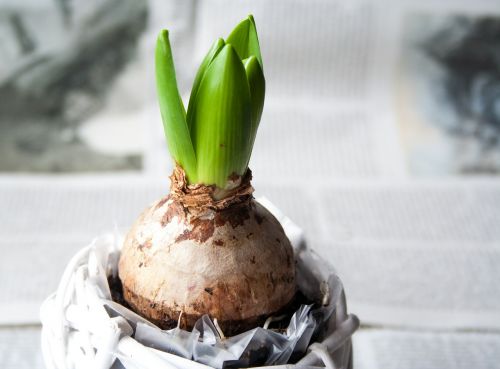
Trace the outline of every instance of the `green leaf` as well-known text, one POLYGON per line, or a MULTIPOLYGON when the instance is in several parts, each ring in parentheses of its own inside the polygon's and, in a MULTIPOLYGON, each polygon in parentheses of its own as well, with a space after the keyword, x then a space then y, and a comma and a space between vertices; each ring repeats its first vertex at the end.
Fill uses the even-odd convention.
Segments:
POLYGON ((193 113, 193 124, 191 128, 191 133, 198 161, 198 169, 197 174, 198 182, 208 185, 214 184, 220 188, 225 189, 229 176, 235 173, 241 175, 245 172, 248 161, 249 139, 251 128, 251 101, 249 87, 244 67, 235 50, 231 45, 225 45, 207 69, 199 87, 194 103, 196 107, 193 113))
POLYGON ((192 118, 194 107, 195 109, 194 101, 199 88, 200 83, 209 65, 224 46, 224 39, 219 38, 212 46, 207 54, 203 60, 199 68, 195 77, 191 91, 188 107, 187 114, 187 122, 189 129, 191 129, 192 123, 192 118))
POLYGON ((250 144, 248 158, 250 158, 251 153, 260 121, 263 109, 265 96, 265 78, 261 67, 256 57, 252 55, 251 57, 243 61, 250 89, 252 112, 251 119, 250 144))
POLYGON ((262 69, 263 69, 263 65, 257 33, 255 23, 252 15, 249 15, 248 18, 239 23, 230 34, 226 40, 226 43, 233 45, 237 52, 241 60, 247 59, 251 56, 255 56, 259 62, 262 69))
POLYGON ((157 92, 163 124, 168 146, 170 153, 176 162, 182 166, 190 182, 196 182, 196 157, 186 120, 186 115, 183 103, 178 91, 175 72, 170 43, 167 30, 162 30, 158 36, 155 53, 156 74, 157 92))

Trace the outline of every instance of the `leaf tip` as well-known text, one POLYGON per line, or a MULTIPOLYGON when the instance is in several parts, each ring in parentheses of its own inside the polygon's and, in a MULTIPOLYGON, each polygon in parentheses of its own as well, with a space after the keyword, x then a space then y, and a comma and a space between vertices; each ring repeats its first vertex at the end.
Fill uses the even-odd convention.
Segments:
POLYGON ((158 37, 159 40, 164 41, 168 41, 169 35, 169 31, 166 29, 162 29, 159 34, 158 37))

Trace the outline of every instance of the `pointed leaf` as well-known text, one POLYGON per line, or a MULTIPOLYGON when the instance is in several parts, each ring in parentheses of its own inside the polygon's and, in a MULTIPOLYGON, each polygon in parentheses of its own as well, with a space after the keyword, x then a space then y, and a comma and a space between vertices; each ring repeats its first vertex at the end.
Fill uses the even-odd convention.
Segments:
MULTIPOLYGON (((255 56, 251 56, 251 57, 243 61, 249 84, 250 89, 252 110, 251 122, 250 145, 250 150, 252 150, 263 109, 265 96, 265 80, 263 72, 259 63, 255 56)), ((250 157, 251 151, 248 156, 250 157)))
POLYGON ((193 114, 193 124, 191 128, 191 132, 198 161, 198 181, 207 185, 214 184, 221 188, 225 188, 229 176, 234 173, 241 175, 245 172, 248 160, 247 156, 249 151, 249 137, 251 129, 251 107, 250 92, 245 70, 234 48, 230 45, 225 45, 207 69, 201 83, 195 99, 196 108, 193 114))
POLYGON ((191 125, 193 110, 195 108, 194 103, 195 97, 198 91, 200 83, 208 67, 215 57, 220 51, 224 45, 224 39, 219 38, 213 45, 203 60, 198 70, 192 86, 188 107, 187 114, 187 122, 189 129, 191 129, 191 125))
POLYGON ((252 15, 249 15, 248 18, 239 23, 230 34, 226 40, 226 43, 233 45, 237 52, 241 60, 246 59, 251 56, 255 56, 263 69, 263 65, 257 33, 255 23, 252 15))
POLYGON ((163 124, 168 146, 171 156, 182 166, 185 171, 189 181, 196 181, 196 157, 186 121, 186 115, 182 101, 178 91, 174 66, 170 44, 167 30, 162 30, 158 36, 155 54, 157 92, 163 124))

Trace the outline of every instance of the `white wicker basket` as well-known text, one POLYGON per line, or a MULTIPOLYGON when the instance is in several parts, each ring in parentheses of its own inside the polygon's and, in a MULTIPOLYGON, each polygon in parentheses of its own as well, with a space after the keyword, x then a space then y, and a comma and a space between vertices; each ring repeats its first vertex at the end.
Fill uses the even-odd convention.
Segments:
MULTIPOLYGON (((209 366, 143 345, 133 338, 134 330, 133 325, 124 317, 133 315, 136 320, 142 320, 136 314, 112 301, 107 276, 116 274, 122 238, 115 235, 107 235, 98 238, 77 253, 68 264, 56 292, 45 301, 41 308, 42 334, 42 350, 45 364, 48 369, 92 368, 101 369, 124 367, 128 369, 164 368, 175 369, 185 368, 208 369, 209 366), (112 318, 105 308, 111 306, 115 309, 120 310, 124 313, 112 318)), ((340 285, 340 294, 324 340, 310 345, 307 353, 297 364, 271 367, 292 368, 325 367, 331 369, 352 368, 351 336, 358 327, 359 322, 356 316, 347 314, 344 291, 340 285)), ((281 222, 295 249, 296 256, 301 255, 313 279, 319 277, 316 268, 318 264, 326 265, 315 253, 305 247, 301 230, 285 217, 266 200, 260 200, 281 222)))

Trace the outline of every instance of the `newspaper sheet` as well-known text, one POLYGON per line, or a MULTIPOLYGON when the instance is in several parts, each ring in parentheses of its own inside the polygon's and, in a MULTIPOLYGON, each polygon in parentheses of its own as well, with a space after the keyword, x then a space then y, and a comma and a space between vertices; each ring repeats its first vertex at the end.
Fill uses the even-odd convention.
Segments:
POLYGON ((427 332, 368 329, 360 331, 355 335, 353 344, 354 354, 354 367, 360 369, 418 369, 422 368, 431 369, 451 368, 458 369, 478 368, 487 369, 496 369, 500 360, 500 337, 494 334, 486 333, 452 333, 448 332, 432 333, 427 332))
POLYGON ((41 351, 40 342, 40 328, 33 326, 17 327, 19 328, 7 327, 0 327, 0 364, 2 368, 17 369, 43 369, 44 367, 41 351))

